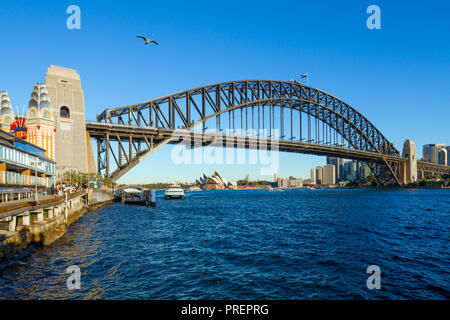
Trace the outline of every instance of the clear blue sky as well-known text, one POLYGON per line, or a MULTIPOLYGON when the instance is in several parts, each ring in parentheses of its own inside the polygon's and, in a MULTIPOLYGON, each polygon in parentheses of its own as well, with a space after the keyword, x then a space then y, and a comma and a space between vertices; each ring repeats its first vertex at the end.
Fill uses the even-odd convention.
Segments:
MULTIPOLYGON (((310 74, 310 85, 335 95, 356 108, 373 123, 400 149, 407 138, 414 139, 421 155, 421 145, 428 143, 449 143, 450 95, 450 4, 446 1, 170 1, 1 1, 0 9, 1 50, 0 55, 0 90, 8 90, 15 108, 26 104, 35 81, 44 81, 47 68, 51 64, 74 68, 80 73, 85 96, 86 116, 90 121, 106 107, 116 107, 132 104, 190 88, 223 81, 250 79, 267 79, 288 80, 306 72, 310 74), (81 30, 67 30, 66 25, 66 9, 71 3, 81 7, 81 30), (366 7, 376 3, 381 9, 381 30, 369 30, 366 26, 366 7), (136 35, 149 34, 161 44, 157 47, 145 47, 136 35)), ((185 180, 191 181, 203 172, 211 173, 215 168, 230 180, 237 180, 249 173, 252 178, 271 178, 259 176, 259 167, 254 165, 218 166, 176 166, 170 161, 171 145, 152 155, 122 178, 119 182, 137 182, 185 180)), ((323 157, 281 153, 279 176, 309 177, 309 168, 325 163, 323 157)))

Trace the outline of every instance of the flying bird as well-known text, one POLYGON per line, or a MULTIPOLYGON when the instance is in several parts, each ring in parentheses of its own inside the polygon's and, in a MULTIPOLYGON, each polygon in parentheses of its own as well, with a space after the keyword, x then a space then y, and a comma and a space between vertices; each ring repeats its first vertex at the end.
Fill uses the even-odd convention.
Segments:
POLYGON ((158 44, 155 40, 151 40, 147 38, 144 36, 137 36, 137 38, 140 38, 144 40, 145 41, 145 45, 152 43, 155 43, 157 46, 158 44))

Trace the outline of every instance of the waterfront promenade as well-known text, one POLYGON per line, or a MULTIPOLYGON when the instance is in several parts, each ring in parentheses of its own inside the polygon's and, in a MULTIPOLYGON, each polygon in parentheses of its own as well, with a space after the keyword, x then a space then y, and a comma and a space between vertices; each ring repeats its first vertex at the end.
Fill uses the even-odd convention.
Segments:
POLYGON ((79 218, 91 207, 95 207, 112 202, 114 197, 110 194, 97 189, 97 191, 87 190, 61 196, 43 196, 37 201, 28 198, 19 200, 12 201, 0 204, 0 261, 9 259, 16 255, 33 248, 37 246, 42 246, 51 243, 65 233, 69 225, 79 218))

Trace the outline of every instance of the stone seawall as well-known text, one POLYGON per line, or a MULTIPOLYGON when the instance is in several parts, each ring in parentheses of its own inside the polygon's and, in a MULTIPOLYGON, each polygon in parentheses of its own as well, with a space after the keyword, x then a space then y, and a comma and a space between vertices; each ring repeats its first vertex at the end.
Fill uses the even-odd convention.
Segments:
POLYGON ((8 212, 6 207, 0 214, 0 221, 7 227, 0 231, 0 270, 2 266, 1 261, 5 262, 19 254, 27 255, 36 248, 51 243, 63 235, 64 235, 69 226, 90 209, 97 208, 112 203, 114 199, 113 195, 105 192, 94 192, 96 197, 89 199, 89 192, 83 192, 65 197, 56 198, 51 201, 47 200, 45 204, 37 202, 27 203, 18 209, 16 205, 13 210, 8 212), (92 199, 96 201, 88 201, 92 199))

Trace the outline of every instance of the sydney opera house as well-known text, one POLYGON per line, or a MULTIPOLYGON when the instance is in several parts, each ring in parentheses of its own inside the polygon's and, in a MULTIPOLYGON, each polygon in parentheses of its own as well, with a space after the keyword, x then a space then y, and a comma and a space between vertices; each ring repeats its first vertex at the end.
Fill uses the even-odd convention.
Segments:
POLYGON ((206 174, 203 174, 200 178, 195 181, 195 185, 200 188, 204 190, 214 190, 233 189, 237 187, 237 184, 233 182, 227 181, 228 180, 222 178, 216 170, 211 176, 207 176, 206 174))

